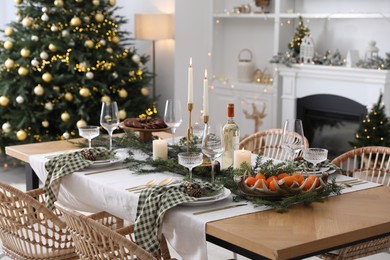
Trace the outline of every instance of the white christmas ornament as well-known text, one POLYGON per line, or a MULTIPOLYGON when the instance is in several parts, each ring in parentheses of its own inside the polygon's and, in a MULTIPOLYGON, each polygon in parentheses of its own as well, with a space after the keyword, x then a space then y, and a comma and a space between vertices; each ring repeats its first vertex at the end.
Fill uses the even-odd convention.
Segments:
POLYGON ((77 121, 76 125, 78 129, 79 128, 87 125, 86 121, 82 119, 78 121, 77 121))
POLYGON ((7 69, 10 69, 14 67, 14 60, 9 58, 5 61, 5 63, 4 64, 7 69))
POLYGON ((69 46, 74 47, 75 45, 75 44, 74 40, 70 40, 69 42, 69 46))
POLYGON ((42 121, 42 125, 45 129, 46 128, 49 126, 49 122, 47 120, 43 120, 45 121, 42 121))
POLYGON ((19 105, 20 104, 24 103, 24 98, 23 97, 19 95, 19 96, 16 97, 16 101, 19 105))
POLYGON ((86 69, 87 67, 87 63, 85 62, 81 62, 80 64, 79 62, 79 67, 83 69, 86 69))
POLYGON ((11 131, 11 124, 8 122, 7 122, 3 124, 2 127, 3 132, 8 133, 11 131))
POLYGON ((42 21, 48 22, 47 21, 49 20, 49 16, 45 13, 41 16, 42 21))
POLYGON ((35 35, 32 35, 31 38, 31 40, 35 42, 39 41, 39 37, 35 35))
POLYGON ((5 31, 5 35, 7 36, 11 36, 13 33, 13 28, 12 27, 8 27, 5 31))
POLYGON ((69 133, 68 132, 64 132, 62 136, 63 136, 64 139, 69 139, 70 137, 69 133))
POLYGON ((102 46, 105 46, 106 45, 106 41, 102 39, 102 40, 99 41, 102 46))
POLYGON ((42 96, 44 93, 44 87, 43 89, 42 85, 38 84, 39 85, 35 86, 34 90, 34 94, 38 96, 42 96))
POLYGON ((86 73, 87 80, 88 79, 93 79, 94 77, 94 73, 89 71, 89 72, 86 73))
POLYGON ((140 63, 141 59, 139 55, 138 54, 134 54, 132 57, 132 60, 136 63, 138 63, 136 64, 140 63))
POLYGON ((46 7, 42 7, 42 9, 41 9, 43 13, 44 13, 48 12, 48 8, 46 7))
POLYGON ((61 33, 62 37, 66 37, 70 35, 68 34, 70 34, 68 30, 63 30, 61 33))
POLYGON ((44 60, 48 59, 49 56, 47 52, 43 51, 40 53, 40 57, 43 61, 44 60))
POLYGON ((34 58, 35 59, 31 60, 31 65, 35 67, 39 65, 39 61, 34 58))
POLYGON ((50 110, 49 111, 53 110, 53 104, 50 102, 45 103, 45 106, 44 106, 46 110, 50 110))
POLYGON ((118 78, 118 73, 117 72, 113 72, 112 75, 115 79, 118 78))
POLYGON ((52 33, 53 32, 57 32, 58 31, 58 27, 56 25, 52 25, 51 28, 52 33))

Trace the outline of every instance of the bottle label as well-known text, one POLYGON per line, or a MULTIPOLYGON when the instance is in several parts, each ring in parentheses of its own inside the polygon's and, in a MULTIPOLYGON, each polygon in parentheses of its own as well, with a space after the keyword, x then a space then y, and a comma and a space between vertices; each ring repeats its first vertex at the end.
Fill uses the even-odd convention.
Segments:
POLYGON ((239 136, 233 136, 232 144, 233 150, 238 150, 239 148, 239 136))

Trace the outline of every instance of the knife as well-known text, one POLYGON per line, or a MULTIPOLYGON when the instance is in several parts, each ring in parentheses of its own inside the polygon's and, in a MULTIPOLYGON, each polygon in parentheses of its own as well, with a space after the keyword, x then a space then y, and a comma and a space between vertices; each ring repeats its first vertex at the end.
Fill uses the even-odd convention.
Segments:
POLYGON ((88 172, 83 175, 91 175, 101 173, 114 171, 127 168, 127 166, 123 167, 123 166, 119 167, 110 169, 106 169, 97 171, 88 172))
POLYGON ((244 206, 249 204, 245 203, 241 203, 243 204, 236 204, 223 207, 207 210, 196 212, 193 213, 193 215, 197 215, 209 213, 223 210, 232 208, 244 206))

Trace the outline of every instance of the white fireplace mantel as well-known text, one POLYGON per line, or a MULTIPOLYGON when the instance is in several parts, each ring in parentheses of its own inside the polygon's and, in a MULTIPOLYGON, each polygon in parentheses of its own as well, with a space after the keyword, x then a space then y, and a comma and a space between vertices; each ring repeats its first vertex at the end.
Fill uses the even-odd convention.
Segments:
POLYGON ((383 94, 383 100, 386 107, 386 115, 390 116, 390 70, 375 70, 356 68, 337 67, 316 65, 301 65, 293 65, 292 67, 278 66, 277 70, 282 77, 281 106, 282 111, 281 116, 282 122, 287 119, 291 119, 296 118, 297 108, 297 104, 296 99, 312 95, 327 94, 341 96, 355 101, 365 106, 369 109, 377 102, 381 90, 383 94))

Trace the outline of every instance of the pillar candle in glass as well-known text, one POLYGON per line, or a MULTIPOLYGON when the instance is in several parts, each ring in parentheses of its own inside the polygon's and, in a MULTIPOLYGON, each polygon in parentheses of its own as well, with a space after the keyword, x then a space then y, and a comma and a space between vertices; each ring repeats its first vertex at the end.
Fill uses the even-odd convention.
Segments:
POLYGON ((240 167, 243 162, 247 162, 250 166, 251 164, 251 151, 242 149, 243 150, 235 150, 234 153, 234 160, 233 167, 236 169, 240 168, 240 167))
POLYGON ((164 140, 159 139, 157 140, 153 140, 153 160, 161 159, 162 160, 167 160, 168 154, 168 146, 166 141, 164 140))

